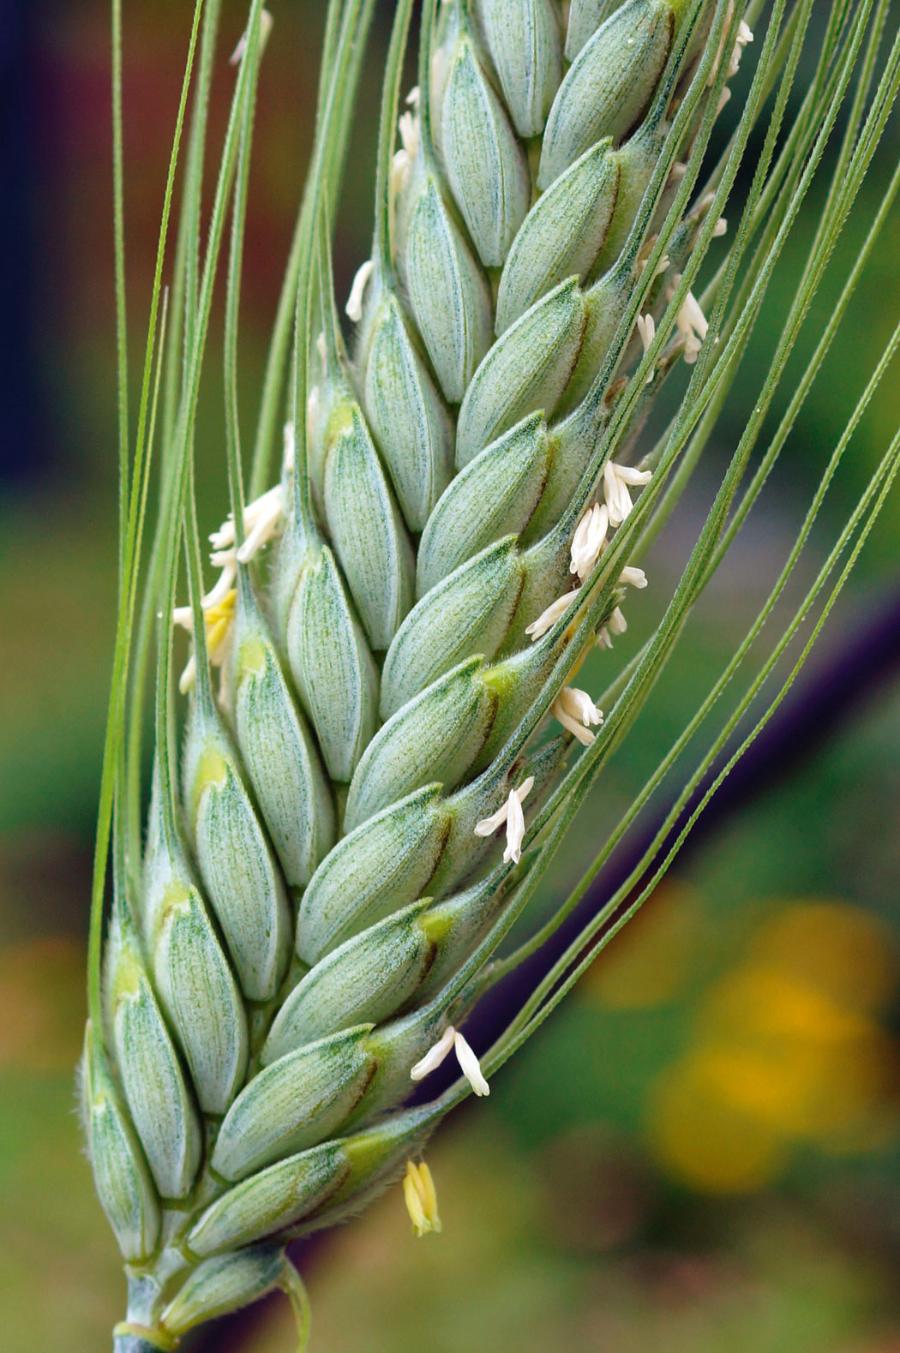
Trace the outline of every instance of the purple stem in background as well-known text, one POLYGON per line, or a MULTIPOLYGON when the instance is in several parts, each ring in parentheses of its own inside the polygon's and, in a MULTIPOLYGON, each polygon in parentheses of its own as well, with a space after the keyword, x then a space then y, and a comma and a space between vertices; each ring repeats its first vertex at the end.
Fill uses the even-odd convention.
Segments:
MULTIPOLYGON (((723 829, 739 809, 771 790, 821 750, 833 735, 844 729, 872 698, 888 689, 900 670, 900 595, 889 597, 865 624, 833 647, 826 660, 799 680, 775 716, 730 773, 683 844, 674 866, 677 870, 711 836, 723 829)), ((479 1051, 487 1048, 510 1022, 533 989, 593 914, 597 913, 638 864, 668 813, 666 809, 640 835, 626 840, 592 884, 574 913, 545 947, 482 999, 465 1032, 479 1051)), ((281 1299, 277 1295, 201 1328, 184 1346, 187 1353, 246 1353, 250 1340, 266 1320, 269 1303, 281 1299)), ((327 1250, 330 1232, 323 1232, 291 1246, 292 1259, 305 1276, 327 1250)), ((422 1103, 435 1097, 455 1078, 455 1064, 444 1064, 417 1094, 422 1103)), ((659 859, 708 785, 706 780, 658 855, 659 859)), ((618 917, 640 889, 640 884, 615 913, 618 917)))

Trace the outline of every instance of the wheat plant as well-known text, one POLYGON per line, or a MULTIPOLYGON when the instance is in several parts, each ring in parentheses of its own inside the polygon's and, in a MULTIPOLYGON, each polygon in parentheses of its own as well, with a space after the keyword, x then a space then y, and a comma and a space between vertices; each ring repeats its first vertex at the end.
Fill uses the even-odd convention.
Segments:
POLYGON ((235 55, 233 96, 210 203, 202 203, 210 84, 219 55, 219 0, 196 0, 165 194, 136 417, 127 380, 120 0, 113 0, 114 165, 119 358, 119 600, 90 929, 89 1020, 81 1078, 82 1114, 96 1186, 126 1262, 129 1307, 113 1338, 120 1353, 174 1348, 187 1329, 280 1287, 291 1297, 305 1343, 309 1306, 285 1244, 349 1216, 399 1180, 415 1231, 439 1230, 437 1196, 422 1150, 438 1122, 469 1093, 480 1096, 659 881, 712 793, 784 697, 834 603, 890 488, 899 457, 895 437, 793 608, 779 606, 845 451, 896 350, 895 334, 853 405, 771 591, 727 665, 699 694, 690 720, 621 818, 579 886, 510 948, 577 812, 658 682, 697 602, 763 491, 876 243, 897 187, 890 175, 858 256, 837 276, 826 322, 780 403, 790 357, 888 121, 900 74, 900 46, 886 47, 887 0, 625 0, 422 0, 396 0, 383 78, 371 257, 358 271, 342 318, 331 279, 331 241, 375 0, 329 0, 313 150, 248 452, 238 393, 240 292, 256 98, 266 44, 278 42, 278 17, 251 0, 235 55), (777 274, 779 318, 743 433, 727 458, 673 595, 659 597, 650 638, 624 663, 619 657, 628 612, 654 598, 641 562, 702 462, 736 383, 750 382, 743 359, 777 274), (554 961, 506 1030, 478 1057, 459 1029, 489 990, 549 941, 677 762, 682 787, 637 870, 554 961), (214 295, 224 275, 223 524, 212 533, 208 576, 195 501, 194 444, 214 295), (604 650, 605 690, 580 689, 576 672, 597 644, 604 650), (147 690, 153 676, 153 768, 148 807, 142 805, 147 690), (423 1098, 430 1072, 454 1056, 461 1076, 443 1095, 423 1098), (802 266, 775 273, 791 233, 802 241, 802 266), (177 628, 189 630, 191 651, 176 681, 177 628), (174 203, 180 204, 171 262, 167 242, 174 203), (815 183, 816 224, 801 210, 815 183), (764 651, 756 641, 766 621, 776 640, 764 651), (727 717, 710 719, 727 690, 727 717))

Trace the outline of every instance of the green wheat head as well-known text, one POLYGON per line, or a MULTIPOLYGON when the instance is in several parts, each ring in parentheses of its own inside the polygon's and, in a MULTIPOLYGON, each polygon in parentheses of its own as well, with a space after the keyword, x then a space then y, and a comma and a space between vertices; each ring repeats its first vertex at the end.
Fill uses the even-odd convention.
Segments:
POLYGON ((424 0, 418 15, 418 85, 404 96, 413 0, 397 0, 383 81, 372 248, 346 303, 353 335, 340 317, 331 274, 331 237, 375 0, 330 0, 327 11, 313 153, 274 328, 251 456, 238 403, 238 320, 255 101, 265 43, 278 41, 278 21, 252 0, 237 53, 231 109, 204 236, 200 235, 210 77, 218 60, 219 0, 197 0, 166 190, 136 417, 129 406, 125 312, 120 5, 113 0, 114 149, 119 335, 120 531, 118 624, 102 785, 90 940, 89 1019, 81 1081, 84 1124, 98 1191, 127 1265, 129 1313, 114 1335, 119 1353, 173 1348, 190 1327, 281 1287, 292 1297, 305 1341, 309 1310, 285 1243, 355 1213, 399 1176, 415 1230, 439 1229, 436 1197, 421 1151, 440 1119, 471 1092, 480 1095, 660 880, 706 802, 784 697, 845 582, 898 469, 893 440, 794 612, 777 614, 775 646, 761 655, 754 642, 788 584, 843 454, 897 347, 894 334, 829 455, 778 578, 751 626, 576 888, 516 949, 503 942, 526 914, 577 812, 653 691, 699 599, 766 485, 871 254, 897 188, 893 176, 807 361, 763 440, 795 344, 888 120, 900 76, 900 46, 884 51, 887 0, 625 0, 424 0), (743 434, 730 453, 673 595, 658 599, 651 636, 627 663, 618 656, 629 609, 648 605, 642 561, 706 453, 768 301, 772 276, 791 232, 802 237, 803 264, 778 286, 779 322, 743 434), (632 876, 585 926, 480 1061, 458 1029, 488 990, 551 938, 672 767, 692 749, 678 797, 632 876), (230 517, 214 534, 207 580, 194 496, 194 439, 214 290, 224 275, 225 462, 230 517), (449 1055, 459 1060, 460 1080, 424 1107, 403 1108, 414 1086, 449 1055), (155 671, 152 794, 142 806, 145 693, 155 671), (585 692, 574 674, 599 643, 607 688, 585 692), (172 638, 179 624, 191 632, 191 656, 177 681, 172 638), (171 211, 180 202, 172 273, 164 273, 171 211), (821 204, 813 226, 801 210, 813 184, 821 204), (732 694, 725 723, 708 719, 727 687, 732 694), (807 637, 790 664, 780 660, 804 623, 807 637), (739 97, 727 99, 743 55, 739 97))

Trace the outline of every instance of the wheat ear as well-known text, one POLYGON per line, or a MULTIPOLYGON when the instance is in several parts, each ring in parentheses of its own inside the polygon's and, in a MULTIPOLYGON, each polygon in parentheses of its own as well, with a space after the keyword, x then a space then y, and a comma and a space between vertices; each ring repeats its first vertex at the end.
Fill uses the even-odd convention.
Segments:
MULTIPOLYGON (((114 1337, 118 1353, 174 1348, 186 1330, 281 1286, 309 1324, 302 1284, 285 1254, 286 1241, 350 1215, 399 1176, 416 1232, 440 1229, 433 1180, 418 1156, 435 1124, 467 1093, 488 1094, 488 1077, 543 1020, 604 941, 596 917, 481 1063, 458 1028, 487 988, 549 936, 575 903, 574 896, 517 952, 494 957, 545 875, 576 809, 655 684, 687 618, 781 449, 776 440, 728 523, 760 426, 829 253, 876 148, 898 80, 893 53, 869 102, 884 4, 833 5, 808 94, 782 149, 778 137, 810 16, 811 0, 775 0, 747 97, 718 165, 706 153, 752 30, 735 0, 572 0, 566 12, 553 0, 424 0, 416 88, 400 103, 413 0, 397 0, 383 88, 372 257, 359 271, 346 306, 355 334, 346 347, 331 279, 330 234, 373 0, 329 3, 315 145, 262 399, 250 502, 245 501, 236 379, 238 304, 256 85, 271 23, 259 0, 250 5, 201 269, 199 198, 219 3, 197 4, 166 203, 134 459, 124 410, 119 622, 95 879, 82 1110, 98 1191, 127 1264, 130 1306, 114 1337), (673 600, 646 648, 612 676, 603 704, 571 683, 586 655, 624 632, 630 592, 648 583, 638 559, 677 501, 722 406, 776 263, 858 65, 863 70, 821 225, 755 415, 731 460, 673 600), (225 314, 226 440, 231 516, 211 538, 217 581, 206 591, 193 492, 193 439, 213 288, 230 202, 232 218, 225 314), (192 78, 196 87, 171 300, 159 326, 160 277, 182 119, 192 78), (142 699, 154 612, 159 612, 153 785, 143 849, 139 808, 142 699), (773 88, 775 106, 731 244, 722 215, 750 135, 773 88), (691 382, 655 447, 639 439, 659 389, 680 373, 691 382), (448 1093, 420 1108, 402 1107, 412 1088, 452 1054, 463 1075, 448 1093), (193 651, 180 683, 188 707, 178 753, 171 620, 190 631, 193 651), (141 539, 157 424, 162 446, 155 538, 144 570, 141 539), (281 400, 285 409, 281 479, 263 492, 281 400), (722 250, 707 290, 711 321, 692 290, 707 252, 722 250), (112 905, 103 909, 108 842, 112 842, 112 905), (181 559, 189 604, 174 607, 181 559)), ((848 530, 868 530, 897 465, 893 444, 848 530)), ((119 311, 124 337, 124 268, 119 268, 119 311)))

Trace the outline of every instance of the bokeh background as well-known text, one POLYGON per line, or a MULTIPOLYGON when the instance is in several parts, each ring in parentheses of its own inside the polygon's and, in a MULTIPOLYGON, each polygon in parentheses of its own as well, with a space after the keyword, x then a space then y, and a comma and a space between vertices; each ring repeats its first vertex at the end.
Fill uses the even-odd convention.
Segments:
MULTIPOLYGON (((398 1191, 304 1255, 321 1353, 565 1349, 640 1353, 898 1353, 900 1340, 896 1263, 900 1205, 896 1068, 899 691, 897 686, 897 498, 881 519, 802 683, 749 778, 686 852, 641 915, 606 951, 564 1007, 494 1083, 491 1098, 462 1110, 429 1150, 445 1231, 414 1241, 398 1191)), ((0 1343, 6 1352, 103 1349, 124 1298, 115 1248, 94 1199, 74 1112, 73 1071, 82 1032, 84 940, 114 588, 114 404, 106 3, 6 0, 0 25, 4 176, 0 229, 0 410, 0 1343)), ((771 484, 625 750, 615 758, 581 820, 546 903, 573 879, 671 740, 761 601, 790 544, 792 526, 894 321, 898 230, 893 222, 771 484)), ((321 6, 278 6, 260 102, 242 326, 246 408, 251 415, 310 136, 321 6)), ((125 7, 129 274, 132 321, 142 317, 190 6, 163 0, 129 0, 125 7)), ((896 372, 863 422, 800 572, 808 580, 897 423, 896 372)), ((375 78, 365 87, 337 244, 342 287, 367 251, 375 78)), ((703 480, 647 563, 653 587, 630 605, 632 628, 615 657, 630 655, 674 581, 705 502, 703 480)), ((275 1302, 196 1341, 191 1347, 269 1353, 293 1347, 288 1312, 275 1302)), ((223 515, 217 349, 212 346, 201 450, 210 523, 223 515)), ((878 174, 865 190, 837 253, 837 268, 853 255, 877 201, 878 174)), ((741 433, 741 395, 720 430, 708 474, 741 433)), ((747 363, 746 400, 780 313, 776 303, 747 363)), ((214 97, 213 142, 220 136, 229 81, 223 53, 214 97)), ((225 0, 225 46, 240 34, 241 6, 225 0)), ((813 339, 829 306, 827 286, 808 324, 813 339)), ((802 238, 788 248, 787 271, 802 257, 802 238)))

